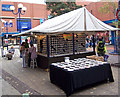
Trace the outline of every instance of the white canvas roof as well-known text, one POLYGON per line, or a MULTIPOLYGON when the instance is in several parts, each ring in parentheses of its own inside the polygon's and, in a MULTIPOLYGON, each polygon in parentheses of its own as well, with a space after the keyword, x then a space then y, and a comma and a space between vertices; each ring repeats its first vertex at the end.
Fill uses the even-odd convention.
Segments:
POLYGON ((25 34, 26 32, 26 34, 30 32, 34 32, 43 33, 49 34, 53 33, 58 34, 56 33, 75 32, 82 32, 97 31, 103 31, 118 30, 118 28, 114 28, 104 23, 91 14, 85 7, 81 8, 78 9, 64 14, 48 20, 43 23, 44 24, 39 25, 34 28, 20 34, 25 34))

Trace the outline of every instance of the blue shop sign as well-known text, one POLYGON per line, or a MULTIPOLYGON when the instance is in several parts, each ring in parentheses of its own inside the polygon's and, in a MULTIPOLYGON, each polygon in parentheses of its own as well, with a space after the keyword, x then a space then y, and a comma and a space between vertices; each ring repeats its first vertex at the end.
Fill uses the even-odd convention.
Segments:
POLYGON ((10 8, 10 6, 14 6, 12 5, 2 4, 2 11, 11 11, 10 8))
POLYGON ((18 32, 20 29, 21 27, 21 30, 27 30, 31 29, 31 19, 20 19, 20 24, 19 22, 19 19, 17 19, 17 28, 18 32), (20 25, 20 27, 19 29, 19 23, 20 25))

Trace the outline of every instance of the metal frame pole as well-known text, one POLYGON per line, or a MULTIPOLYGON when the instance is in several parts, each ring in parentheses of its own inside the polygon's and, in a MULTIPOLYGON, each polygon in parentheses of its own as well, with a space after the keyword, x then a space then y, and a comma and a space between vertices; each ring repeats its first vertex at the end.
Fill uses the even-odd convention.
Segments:
MULTIPOLYGON (((20 8, 18 9, 19 15, 19 33, 21 33, 21 26, 20 19, 21 9, 20 8)), ((21 35, 20 37, 20 47, 21 45, 21 35)))
POLYGON ((9 25, 7 21, 6 23, 6 32, 7 44, 7 51, 8 49, 8 25, 9 25))
POLYGON ((49 39, 48 35, 46 35, 47 41, 47 56, 49 59, 49 39))
POLYGON ((95 54, 95 36, 93 34, 93 51, 95 54))
POLYGON ((73 55, 75 55, 75 50, 74 39, 74 32, 73 34, 73 55))

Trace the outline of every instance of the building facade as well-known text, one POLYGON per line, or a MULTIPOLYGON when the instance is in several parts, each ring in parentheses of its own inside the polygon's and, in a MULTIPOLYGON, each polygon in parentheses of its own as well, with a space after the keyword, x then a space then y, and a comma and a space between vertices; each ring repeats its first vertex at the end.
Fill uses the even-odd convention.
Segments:
MULTIPOLYGON (((31 3, 15 2, 10 2, 2 1, 1 4, 1 12, 2 14, 0 16, 1 19, 9 22, 11 19, 13 23, 13 27, 8 27, 9 44, 17 44, 19 43, 19 39, 21 38, 17 37, 11 37, 12 34, 16 34, 19 33, 20 29, 18 28, 21 28, 22 33, 23 32, 30 29, 35 27, 39 25, 40 23, 40 19, 43 19, 48 17, 48 11, 46 9, 46 5, 44 4, 37 4, 31 3), (10 7, 12 4, 15 8, 14 12, 16 13, 18 10, 18 4, 21 3, 27 8, 27 9, 24 15, 20 15, 20 23, 19 21, 19 17, 18 13, 17 15, 14 15, 10 9, 10 7), (22 27, 19 27, 19 22, 21 26, 22 27)), ((3 22, 1 22, 1 27, 2 37, 4 34, 4 38, 6 34, 6 28, 3 22)), ((4 42, 2 43, 5 43, 5 40, 3 39, 4 42)))

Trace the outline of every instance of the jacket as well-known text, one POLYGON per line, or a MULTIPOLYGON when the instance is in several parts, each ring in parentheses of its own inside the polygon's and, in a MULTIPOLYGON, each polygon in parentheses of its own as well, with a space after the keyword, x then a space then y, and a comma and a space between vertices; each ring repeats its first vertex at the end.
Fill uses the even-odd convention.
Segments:
POLYGON ((97 45, 97 53, 98 53, 102 52, 99 50, 99 44, 102 43, 104 44, 103 50, 104 48, 104 53, 107 53, 106 47, 104 43, 102 42, 104 41, 99 41, 97 45))
POLYGON ((37 54, 36 49, 34 46, 30 48, 29 47, 28 52, 31 53, 31 59, 36 59, 37 58, 37 54))

